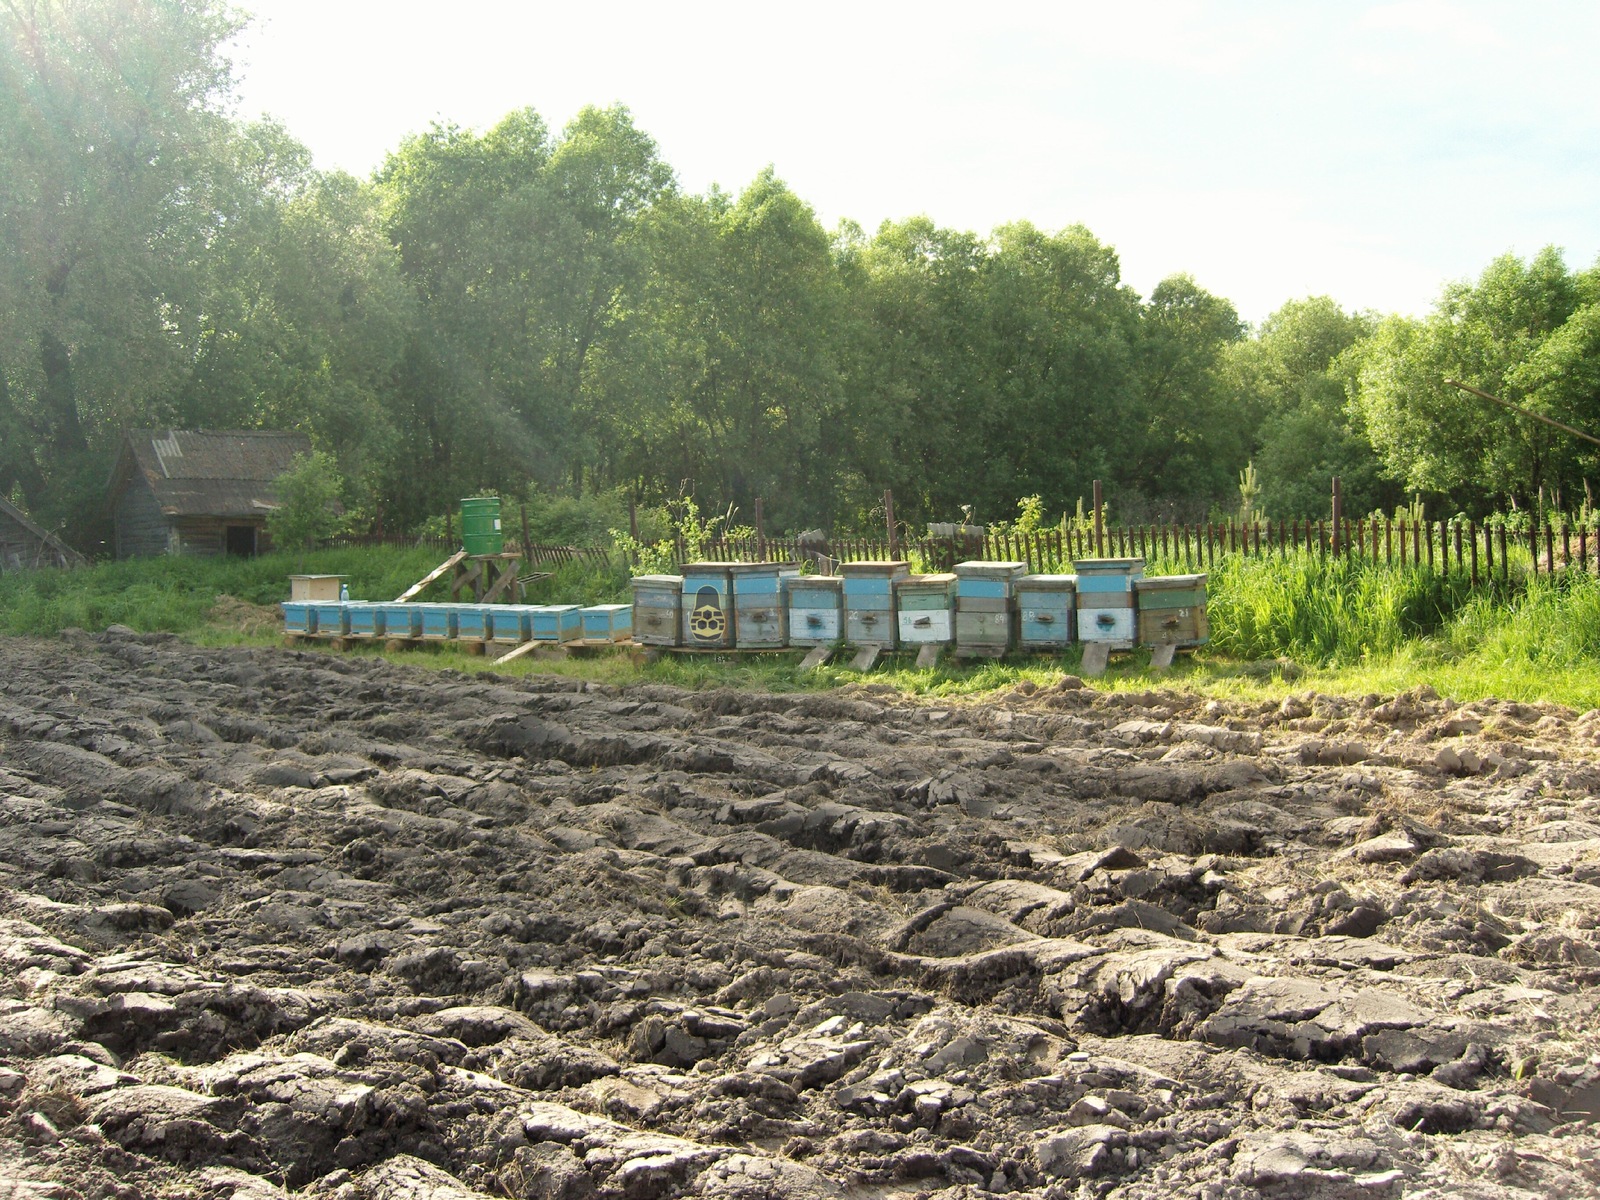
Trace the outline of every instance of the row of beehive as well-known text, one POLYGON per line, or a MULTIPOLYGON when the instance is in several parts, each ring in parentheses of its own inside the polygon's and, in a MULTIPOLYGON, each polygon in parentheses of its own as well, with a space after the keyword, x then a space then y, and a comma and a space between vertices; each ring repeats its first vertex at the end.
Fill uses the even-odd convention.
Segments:
POLYGON ((1137 644, 1191 646, 1207 641, 1206 575, 1144 577, 1141 559, 1078 560, 1074 575, 1028 574, 1025 563, 967 561, 948 574, 913 575, 905 561, 842 563, 839 576, 802 576, 793 564, 701 563, 684 566, 684 575, 648 575, 634 578, 635 639, 647 645, 709 649, 750 649, 847 643, 885 646, 943 644, 977 653, 1000 654, 1014 648, 1045 650, 1064 648, 1076 640, 1106 642, 1111 648, 1130 648, 1137 644))
POLYGON ((617 604, 591 606, 337 601, 284 601, 285 627, 288 634, 329 637, 488 641, 514 643, 623 642, 632 639, 631 605, 617 604))

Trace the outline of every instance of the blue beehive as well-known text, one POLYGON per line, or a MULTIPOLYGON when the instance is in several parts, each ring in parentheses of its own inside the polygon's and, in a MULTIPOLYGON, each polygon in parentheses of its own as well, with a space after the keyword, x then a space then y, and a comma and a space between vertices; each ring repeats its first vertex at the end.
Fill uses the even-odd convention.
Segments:
POLYGON ((455 606, 457 622, 457 636, 464 640, 488 640, 490 635, 493 605, 473 604, 460 604, 455 606))
POLYGON ((734 645, 735 624, 730 568, 745 565, 725 562, 686 564, 683 569, 682 602, 683 644, 689 647, 708 649, 730 648, 734 645))
POLYGON ((551 643, 563 643, 578 640, 582 635, 581 605, 542 605, 530 607, 530 628, 532 640, 551 643))
POLYGON ((371 638, 381 636, 384 630, 383 615, 380 605, 368 602, 346 601, 344 605, 346 612, 347 629, 350 636, 371 638))
POLYGON ((519 644, 531 639, 530 608, 525 605, 498 604, 490 606, 489 623, 489 641, 519 644))
POLYGON ((398 639, 409 639, 422 637, 420 605, 412 603, 401 603, 396 602, 380 604, 385 636, 398 639))
POLYGON ((796 575, 784 578, 788 628, 788 644, 797 646, 832 645, 842 639, 843 581, 840 576, 808 576, 796 575))
POLYGON ((1019 618, 1019 645, 1026 649, 1059 650, 1071 645, 1075 628, 1076 576, 1068 574, 1039 574, 1022 576, 1015 584, 1019 618))
POLYGON ((783 581, 799 574, 795 563, 755 563, 730 565, 729 571, 734 602, 735 644, 738 648, 757 649, 780 648, 787 644, 787 616, 783 595, 783 581))
POLYGON ((619 642, 632 640, 632 606, 624 604, 606 604, 582 608, 580 615, 583 640, 590 642, 619 642))
POLYGON ((1082 642, 1105 642, 1116 648, 1130 648, 1135 644, 1136 629, 1135 606, 1135 582, 1143 576, 1143 559, 1139 558, 1078 559, 1074 564, 1077 574, 1076 596, 1077 636, 1082 642))
POLYGON ((342 637, 347 635, 348 631, 346 605, 342 602, 336 601, 318 601, 310 606, 314 615, 316 633, 321 636, 342 637))
POLYGON ((306 602, 287 601, 280 604, 284 612, 286 633, 304 635, 316 633, 315 606, 306 602))
POLYGON ((845 621, 845 640, 856 645, 878 645, 893 649, 898 645, 893 581, 910 576, 909 562, 896 560, 847 562, 839 567, 843 583, 843 601, 845 621))
POLYGON ((453 605, 438 603, 424 603, 416 605, 420 615, 421 637, 428 640, 453 639, 457 635, 456 609, 453 605))

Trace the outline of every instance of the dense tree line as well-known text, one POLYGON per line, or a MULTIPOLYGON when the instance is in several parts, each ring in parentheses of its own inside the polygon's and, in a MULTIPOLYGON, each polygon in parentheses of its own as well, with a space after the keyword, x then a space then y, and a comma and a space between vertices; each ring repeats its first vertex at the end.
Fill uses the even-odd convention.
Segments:
POLYGON ((982 236, 913 217, 867 233, 847 221, 831 232, 771 168, 734 193, 688 194, 624 107, 586 109, 559 132, 525 109, 481 133, 442 124, 404 140, 370 181, 316 170, 289 130, 228 118, 230 10, 214 0, 7 0, 0 8, 0 490, 90 550, 103 536, 102 489, 120 433, 133 426, 300 428, 337 462, 354 520, 404 530, 483 489, 568 495, 618 491, 650 503, 693 489, 708 510, 765 499, 770 529, 864 522, 887 487, 905 521, 1009 518, 1019 497, 1039 495, 1047 512, 1070 511, 1100 478, 1119 517, 1195 519, 1240 506, 1239 473, 1254 462, 1268 516, 1324 513, 1330 475, 1341 474, 1350 512, 1392 506, 1414 493, 1449 511, 1582 500, 1596 465, 1591 446, 1444 386, 1447 375, 1585 429, 1600 427, 1600 271, 1570 272, 1557 252, 1495 261, 1477 282, 1452 285, 1422 320, 1346 312, 1326 297, 1291 301, 1252 331, 1227 301, 1179 274, 1142 297, 1122 282, 1116 252, 1082 226, 1048 232, 1021 220, 982 236))

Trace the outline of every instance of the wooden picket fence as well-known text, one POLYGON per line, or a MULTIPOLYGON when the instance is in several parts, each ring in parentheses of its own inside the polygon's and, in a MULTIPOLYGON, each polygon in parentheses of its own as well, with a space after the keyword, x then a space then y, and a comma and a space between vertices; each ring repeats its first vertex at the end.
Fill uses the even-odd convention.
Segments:
MULTIPOLYGON (((707 540, 693 553, 680 537, 675 561, 814 561, 826 567, 842 562, 903 559, 914 553, 932 570, 948 570, 958 562, 972 559, 1025 562, 1031 572, 1071 571, 1073 560, 1100 557, 1138 557, 1194 572, 1212 570, 1220 556, 1285 556, 1292 552, 1352 556, 1396 566, 1466 573, 1473 584, 1508 579, 1513 572, 1549 573, 1570 568, 1600 572, 1600 531, 1563 522, 1520 531, 1463 520, 1421 521, 1363 519, 1343 522, 1337 531, 1330 521, 1166 523, 1106 528, 1098 532, 1077 525, 1018 534, 986 533, 980 537, 897 539, 834 536, 820 542, 774 537, 707 540)), ((528 566, 556 566, 579 562, 601 566, 618 560, 615 548, 525 542, 507 537, 506 552, 520 553, 528 566)), ((455 539, 370 536, 337 538, 328 545, 430 545, 448 550, 455 539)))
MULTIPOLYGON (((1198 572, 1213 569, 1219 556, 1286 556, 1292 552, 1353 556, 1387 564, 1466 573, 1474 584, 1498 579, 1505 582, 1513 572, 1546 573, 1572 567, 1600 571, 1600 535, 1592 528, 1564 523, 1521 532, 1459 520, 1421 521, 1361 519, 1343 522, 1337 531, 1327 520, 1242 523, 1150 524, 1093 530, 1075 526, 1017 534, 986 533, 981 537, 896 540, 846 537, 803 543, 789 537, 705 541, 693 557, 706 561, 895 560, 914 552, 932 569, 948 569, 957 562, 972 559, 1025 562, 1031 572, 1070 571, 1073 560, 1100 557, 1141 557, 1198 572)), ((692 557, 680 539, 677 557, 680 564, 692 557)))

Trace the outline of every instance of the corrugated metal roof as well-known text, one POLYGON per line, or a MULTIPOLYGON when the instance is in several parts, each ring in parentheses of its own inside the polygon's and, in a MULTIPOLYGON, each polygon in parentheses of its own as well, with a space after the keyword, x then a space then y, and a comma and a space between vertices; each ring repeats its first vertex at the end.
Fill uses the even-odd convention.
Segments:
POLYGON ((278 504, 270 484, 291 467, 295 456, 311 453, 310 438, 298 433, 259 431, 226 431, 137 430, 128 432, 129 445, 138 468, 148 482, 163 512, 170 516, 260 517, 278 504))

